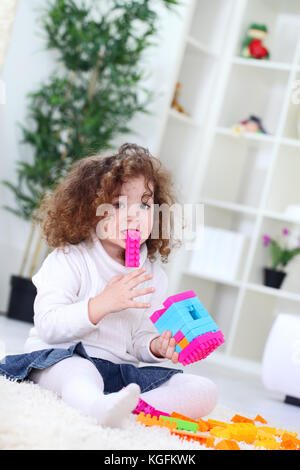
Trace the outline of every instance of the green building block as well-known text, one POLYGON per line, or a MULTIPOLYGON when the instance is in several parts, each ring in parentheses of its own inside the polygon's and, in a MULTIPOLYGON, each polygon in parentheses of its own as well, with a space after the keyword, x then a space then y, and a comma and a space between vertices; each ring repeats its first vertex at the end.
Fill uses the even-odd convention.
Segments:
POLYGON ((198 431, 198 424, 196 423, 191 422, 183 420, 177 419, 179 418, 174 418, 163 415, 160 415, 159 418, 163 418, 164 420, 175 421, 177 424, 177 428, 178 430, 182 430, 196 432, 198 431))

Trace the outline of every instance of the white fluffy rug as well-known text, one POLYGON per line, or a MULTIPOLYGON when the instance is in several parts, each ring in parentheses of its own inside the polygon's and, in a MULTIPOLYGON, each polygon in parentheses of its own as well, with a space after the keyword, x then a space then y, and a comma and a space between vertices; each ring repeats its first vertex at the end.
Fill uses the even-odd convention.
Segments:
MULTIPOLYGON (((148 428, 135 422, 136 416, 132 415, 128 419, 123 429, 102 428, 92 419, 84 416, 79 412, 64 404, 58 396, 30 382, 19 383, 10 381, 0 376, 0 449, 4 450, 21 449, 57 449, 62 450, 69 449, 73 450, 78 449, 125 450, 131 449, 168 450, 206 450, 206 448, 195 442, 182 441, 178 437, 170 435, 168 429, 155 427, 148 428)), ((218 405, 210 417, 228 422, 236 412, 222 406, 218 405)), ((254 449, 254 446, 244 444, 239 447, 245 449, 254 449)))

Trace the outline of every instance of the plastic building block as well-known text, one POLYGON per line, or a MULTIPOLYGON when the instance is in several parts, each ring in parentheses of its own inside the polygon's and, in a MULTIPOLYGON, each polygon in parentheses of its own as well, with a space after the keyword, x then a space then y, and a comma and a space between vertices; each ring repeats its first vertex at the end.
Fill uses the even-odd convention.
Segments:
POLYGON ((256 426, 250 423, 235 423, 233 424, 229 424, 227 428, 230 433, 230 437, 238 441, 243 441, 249 444, 251 444, 256 440, 257 436, 257 430, 256 426))
POLYGON ((229 430, 223 427, 218 427, 218 426, 211 429, 210 432, 211 435, 216 437, 219 438, 229 439, 231 436, 229 430))
POLYGON ((156 416, 147 415, 146 416, 144 412, 142 412, 137 416, 136 421, 141 423, 147 426, 153 426, 166 427, 170 429, 170 430, 175 429, 177 428, 177 424, 174 420, 173 422, 168 419, 164 416, 160 416, 159 418, 156 416))
POLYGON ((240 450, 240 448, 236 442, 230 439, 224 439, 214 446, 216 450, 240 450))
POLYGON ((177 423, 177 429, 180 430, 196 432, 198 431, 198 424, 176 418, 161 416, 159 417, 162 418, 166 420, 167 421, 169 421, 177 423))
POLYGON ((210 419, 208 419, 207 422, 209 429, 211 429, 215 427, 221 427, 225 428, 228 427, 228 423, 221 421, 210 419))
POLYGON ((281 449, 290 450, 295 450, 300 449, 300 440, 298 439, 294 436, 289 433, 284 433, 282 436, 281 446, 280 447, 281 449))
POLYGON ((240 415, 236 414, 231 420, 231 422, 238 423, 250 423, 255 424, 254 421, 255 420, 250 419, 240 415))
POLYGON ((170 417, 180 419, 186 421, 188 421, 194 423, 199 424, 199 422, 191 418, 187 417, 184 415, 180 414, 176 412, 172 412, 170 416, 170 417))
POLYGON ((127 230, 126 244, 125 257, 125 266, 128 267, 138 267, 140 263, 140 234, 139 230, 127 230))
POLYGON ((258 414, 255 418, 254 420, 255 422, 259 422, 263 424, 267 424, 267 422, 263 417, 258 414))
POLYGON ((267 440, 259 440, 255 442, 255 448, 263 448, 267 450, 276 450, 280 448, 280 443, 275 440, 265 439, 267 440))
POLYGON ((258 429, 257 434, 258 441, 259 440, 263 440, 267 439, 276 440, 273 434, 261 429, 258 429))
POLYGON ((204 432, 209 430, 210 428, 210 427, 204 420, 200 419, 198 421, 198 427, 199 431, 204 432))
POLYGON ((157 410, 149 404, 140 398, 139 399, 138 403, 136 407, 132 412, 134 414, 138 414, 142 412, 146 415, 154 416, 159 417, 160 415, 171 416, 167 413, 165 413, 161 411, 157 410))
POLYGON ((161 335, 164 330, 170 330, 176 342, 175 350, 180 354, 178 360, 184 365, 196 362, 205 358, 224 342, 224 337, 217 325, 207 311, 194 292, 195 291, 187 291, 167 298, 165 302, 163 302, 164 308, 154 312, 150 318, 161 335))
POLYGON ((213 448, 214 446, 214 438, 210 437, 209 435, 207 436, 202 435, 194 433, 191 433, 179 430, 172 430, 170 434, 175 435, 181 438, 181 439, 188 440, 188 441, 193 440, 205 445, 205 446, 209 448, 213 448))

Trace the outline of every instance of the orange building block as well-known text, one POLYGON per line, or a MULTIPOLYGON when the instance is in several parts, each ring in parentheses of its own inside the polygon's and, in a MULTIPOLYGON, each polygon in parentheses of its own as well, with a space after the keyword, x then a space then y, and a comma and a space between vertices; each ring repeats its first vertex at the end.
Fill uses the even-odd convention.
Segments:
POLYGON ((187 431, 175 430, 171 430, 171 434, 177 436, 182 439, 185 439, 189 441, 191 440, 196 441, 203 445, 207 447, 214 447, 214 438, 210 437, 209 435, 205 436, 200 434, 188 432, 187 431))
POLYGON ((224 439, 217 444, 215 445, 215 449, 218 450, 240 450, 240 448, 236 442, 230 439, 224 439))
POLYGON ((250 423, 235 423, 233 424, 229 424, 227 429, 230 433, 230 437, 238 441, 243 441, 249 444, 253 443, 257 437, 257 430, 256 426, 250 423))
POLYGON ((300 449, 300 440, 298 439, 294 436, 289 433, 284 433, 282 436, 282 440, 280 448, 282 449, 289 450, 295 450, 300 449))
POLYGON ((205 421, 201 419, 200 419, 196 422, 198 422, 198 427, 199 431, 200 431, 204 432, 209 431, 210 427, 208 423, 205 421))
POLYGON ((254 420, 255 422, 259 422, 263 424, 267 424, 267 422, 263 417, 258 414, 255 418, 254 420))
POLYGON ((177 428, 177 424, 176 421, 171 421, 167 419, 164 419, 161 417, 158 419, 157 415, 152 417, 149 413, 145 416, 145 412, 142 412, 137 416, 136 421, 141 423, 147 426, 155 426, 166 427, 170 429, 168 430, 172 430, 177 428))
POLYGON ((254 420, 250 419, 240 415, 236 414, 231 420, 232 422, 237 423, 250 423, 254 424, 254 420))
POLYGON ((185 338, 183 338, 178 344, 182 350, 187 346, 188 346, 189 343, 187 339, 185 338))

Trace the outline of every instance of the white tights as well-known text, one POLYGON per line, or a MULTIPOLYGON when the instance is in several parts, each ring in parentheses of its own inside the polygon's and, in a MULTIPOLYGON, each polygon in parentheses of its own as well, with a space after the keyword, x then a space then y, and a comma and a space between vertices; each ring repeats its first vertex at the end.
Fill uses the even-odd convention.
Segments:
POLYGON ((139 397, 157 409, 169 413, 175 411, 195 419, 205 416, 213 410, 217 401, 217 393, 215 384, 206 378, 189 374, 175 374, 165 383, 153 390, 140 394, 140 387, 133 383, 116 393, 104 395, 104 383, 102 377, 93 363, 87 359, 74 355, 42 370, 33 369, 29 377, 33 382, 38 384, 43 388, 50 390, 60 395, 65 403, 91 417, 95 418, 100 425, 112 427, 118 427, 122 425, 122 421, 133 411, 137 404, 139 397))

